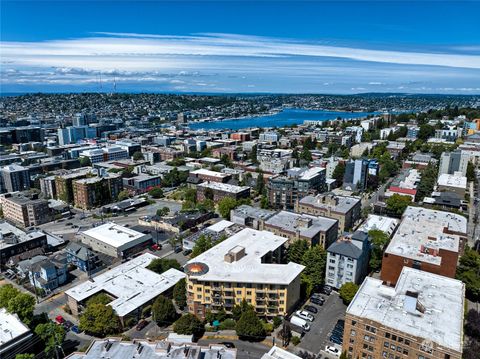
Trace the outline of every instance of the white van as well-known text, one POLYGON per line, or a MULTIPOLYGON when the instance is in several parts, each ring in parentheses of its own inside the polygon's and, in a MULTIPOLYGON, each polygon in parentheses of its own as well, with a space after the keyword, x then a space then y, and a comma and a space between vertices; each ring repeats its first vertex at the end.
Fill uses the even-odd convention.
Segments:
POLYGON ((310 330, 310 326, 307 322, 307 321, 297 316, 293 315, 290 320, 290 323, 297 326, 302 328, 304 331, 308 331, 310 330))

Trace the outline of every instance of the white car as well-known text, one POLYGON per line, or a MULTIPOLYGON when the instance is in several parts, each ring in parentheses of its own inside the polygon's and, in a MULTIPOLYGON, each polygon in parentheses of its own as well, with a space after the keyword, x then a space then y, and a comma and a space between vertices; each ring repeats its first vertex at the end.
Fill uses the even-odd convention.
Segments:
POLYGON ((305 320, 312 322, 314 320, 314 316, 308 312, 304 310, 300 310, 295 312, 295 315, 305 320))
POLYGON ((341 354, 340 350, 333 346, 328 346, 328 344, 325 348, 325 352, 331 354, 332 354, 339 357, 341 354))

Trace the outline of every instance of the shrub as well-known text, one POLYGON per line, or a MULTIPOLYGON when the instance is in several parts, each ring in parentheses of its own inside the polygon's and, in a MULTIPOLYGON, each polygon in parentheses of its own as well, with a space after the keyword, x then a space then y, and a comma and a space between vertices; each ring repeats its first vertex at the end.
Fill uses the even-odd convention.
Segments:
POLYGON ((221 322, 219 326, 219 330, 234 330, 236 326, 236 324, 235 320, 231 319, 232 318, 228 318, 221 322))
POLYGON ((296 346, 297 345, 299 344, 301 340, 300 341, 300 337, 296 336, 293 336, 291 339, 291 343, 296 346))
POLYGON ((194 315, 189 313, 184 315, 177 320, 174 324, 173 328, 175 333, 180 334, 189 335, 193 335, 200 338, 204 331, 204 326, 202 322, 194 315))
POLYGON ((148 305, 142 309, 142 318, 145 318, 150 316, 152 310, 152 306, 150 305, 148 305))
POLYGON ((283 321, 281 317, 274 317, 273 320, 273 327, 276 328, 277 328, 281 325, 283 321))

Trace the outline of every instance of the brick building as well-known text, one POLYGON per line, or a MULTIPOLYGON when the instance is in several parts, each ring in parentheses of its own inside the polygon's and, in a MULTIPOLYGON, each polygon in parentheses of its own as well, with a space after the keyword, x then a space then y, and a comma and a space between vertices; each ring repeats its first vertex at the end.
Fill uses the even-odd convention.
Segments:
POLYGON ((224 183, 212 182, 205 182, 197 185, 197 201, 200 202, 210 197, 215 202, 221 201, 220 200, 225 197, 229 197, 233 198, 237 200, 243 198, 248 198, 250 195, 250 187, 246 186, 240 186, 232 185, 224 183))
POLYGON ((118 193, 122 190, 123 186, 121 175, 115 175, 111 174, 107 177, 94 177, 77 180, 73 182, 74 199, 75 207, 85 209, 89 209, 107 204, 117 199, 118 193))

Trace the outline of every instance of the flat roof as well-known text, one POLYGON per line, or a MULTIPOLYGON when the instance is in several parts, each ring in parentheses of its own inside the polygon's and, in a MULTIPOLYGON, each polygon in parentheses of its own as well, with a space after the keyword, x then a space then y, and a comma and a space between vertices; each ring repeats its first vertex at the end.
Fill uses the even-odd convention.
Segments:
POLYGON ((285 211, 281 211, 268 219, 265 223, 266 226, 270 225, 293 233, 298 231, 301 236, 311 238, 320 232, 326 232, 339 221, 335 219, 327 218, 325 217, 308 215, 285 211))
POLYGON ((381 280, 368 277, 363 282, 353 300, 347 309, 347 314, 372 320, 385 326, 416 337, 425 338, 445 347, 461 352, 463 339, 464 291, 464 285, 461 281, 419 270, 404 266, 395 288, 383 285, 381 280), (407 295, 407 291, 414 295, 407 295), (418 310, 423 307, 424 311, 418 310))
POLYGON ((249 217, 257 219, 267 219, 274 215, 275 211, 259 208, 248 205, 241 205, 233 210, 234 216, 245 218, 249 217))
POLYGON ((116 224, 112 222, 109 222, 102 225, 95 227, 84 232, 82 234, 93 238, 97 240, 105 243, 109 245, 117 248, 122 246, 128 243, 136 240, 142 237, 146 237, 148 235, 120 225, 116 224))
POLYGON ((15 226, 7 222, 0 222, 0 249, 4 249, 18 243, 29 241, 43 236, 46 236, 45 233, 38 231, 27 233, 21 230, 15 226))
POLYGON ((365 222, 357 229, 367 233, 371 230, 380 230, 386 233, 391 236, 399 224, 400 220, 393 218, 373 214, 369 214, 365 222))
POLYGON ((456 187, 454 188, 466 189, 467 187, 467 177, 457 173, 453 174, 449 174, 445 173, 440 175, 438 178, 437 183, 439 186, 456 187))
POLYGON ((266 254, 278 248, 288 241, 288 239, 276 235, 268 231, 262 231, 246 228, 223 241, 207 251, 187 262, 187 264, 199 262, 208 265, 208 271, 201 275, 195 276, 195 279, 206 281, 221 281, 251 283, 262 283, 286 285, 290 284, 305 268, 303 265, 291 262, 287 264, 270 264, 261 262, 261 258, 266 254), (245 248, 245 255, 239 259, 231 263, 225 261, 224 256, 237 246, 245 248))
POLYGON ((261 359, 300 359, 302 358, 298 356, 279 347, 275 346, 272 346, 269 351, 262 356, 261 359))
POLYGON ((325 193, 315 196, 307 196, 302 198, 299 202, 300 204, 307 205, 319 208, 327 209, 331 209, 332 211, 345 214, 349 211, 356 205, 360 203, 360 199, 355 197, 335 195, 331 193, 325 193))
POLYGON ((213 171, 206 169, 200 169, 190 172, 191 175, 200 175, 214 177, 221 178, 225 178, 230 176, 229 174, 213 171))
POLYGON ((461 237, 466 237, 467 227, 467 219, 463 216, 452 213, 417 207, 408 206, 405 211, 400 224, 395 234, 389 244, 385 252, 407 258, 424 262, 428 262, 440 266, 442 258, 435 253, 440 249, 446 250, 454 252, 458 252, 460 243, 460 235, 456 234, 444 233, 446 228, 450 231, 465 234, 461 237), (425 248, 428 248, 432 253, 426 253, 425 248))
POLYGON ((30 329, 20 320, 16 314, 12 314, 8 312, 5 308, 0 308, 0 346, 3 346, 5 344, 30 331, 30 329))
POLYGON ((158 274, 146 268, 151 261, 158 258, 154 254, 146 253, 90 279, 64 292, 77 301, 82 301, 100 292, 105 291, 116 298, 110 304, 119 316, 124 316, 171 288, 180 280, 186 277, 184 273, 172 268, 161 274, 158 274))
POLYGON ((217 232, 215 233, 221 232, 227 228, 230 227, 236 223, 226 220, 222 220, 206 228, 210 231, 215 232, 217 232))
POLYGON ((250 190, 250 187, 246 186, 241 186, 233 185, 225 183, 213 182, 207 181, 209 182, 204 182, 197 185, 197 187, 202 187, 209 188, 213 190, 217 190, 226 192, 231 193, 240 193, 246 190, 250 190))

